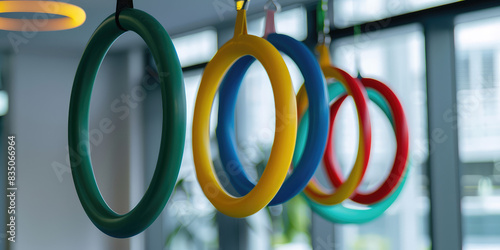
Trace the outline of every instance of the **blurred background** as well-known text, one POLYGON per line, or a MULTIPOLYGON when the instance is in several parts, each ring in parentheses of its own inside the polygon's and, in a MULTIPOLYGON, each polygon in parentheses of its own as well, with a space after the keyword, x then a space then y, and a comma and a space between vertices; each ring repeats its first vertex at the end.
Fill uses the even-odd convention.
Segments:
MULTIPOLYGON (((270 249, 303 250, 309 249, 362 250, 453 250, 500 250, 500 97, 500 2, 489 0, 458 1, 442 0, 329 0, 332 39, 331 48, 333 63, 354 76, 358 73, 387 83, 402 101, 409 122, 411 170, 402 194, 383 216, 369 223, 358 225, 333 224, 312 213, 301 196, 283 205, 267 208, 245 219, 235 219, 219 214, 205 197, 195 177, 191 141, 192 118, 196 96, 205 65, 223 44, 232 37, 235 17, 234 0, 191 0, 179 1, 135 0, 134 7, 147 12, 157 19, 172 37, 183 68, 187 102, 188 125, 183 160, 175 191, 160 217, 145 232, 128 239, 113 239, 97 229, 87 217, 77 197, 70 171, 67 132, 69 101, 75 72, 86 44, 96 27, 115 10, 115 1, 71 0, 86 11, 87 19, 83 25, 70 31, 40 32, 29 25, 24 32, 0 31, 0 124, 2 153, 6 151, 7 135, 16 135, 17 149, 17 241, 9 245, 4 230, 0 232, 0 249, 26 250, 93 249, 201 249, 270 249), (357 24, 362 34, 354 32, 357 24)), ((92 95, 90 123, 91 154, 95 174, 101 193, 112 209, 119 213, 126 213, 137 204, 149 184, 158 156, 162 120, 160 93, 154 61, 145 44, 137 34, 127 32, 117 40, 108 53, 99 71, 92 95), (112 131, 108 133, 98 130, 101 122, 111 123, 112 131)), ((266 72, 258 62, 248 72, 239 93, 236 111, 236 134, 240 156, 250 176, 257 178, 267 159, 274 135, 275 116, 272 90, 266 72)), ((370 104, 373 139, 369 169, 360 190, 373 190, 389 174, 396 145, 390 123, 375 105, 370 104)), ((316 41, 316 0, 281 0, 282 10, 276 17, 277 31, 302 41, 312 49, 316 41)), ((343 173, 348 175, 357 151, 357 117, 352 100, 348 99, 342 107, 337 121, 335 142, 343 173)), ((252 0, 248 13, 248 32, 262 37, 264 31, 264 0, 252 0)), ((304 79, 294 62, 285 56, 296 92, 304 79)), ((212 111, 211 136, 214 140, 212 151, 217 164, 218 154, 215 139, 217 100, 212 111)), ((2 154, 2 169, 6 169, 6 153, 2 154)), ((5 186, 6 173, 2 172, 1 184, 5 186)), ((6 196, 2 194, 0 201, 4 205, 6 196)), ((1 217, 0 222, 6 224, 6 217, 1 217)), ((34 14, 20 13, 28 18, 34 14)), ((320 169, 316 176, 325 175, 320 169)))

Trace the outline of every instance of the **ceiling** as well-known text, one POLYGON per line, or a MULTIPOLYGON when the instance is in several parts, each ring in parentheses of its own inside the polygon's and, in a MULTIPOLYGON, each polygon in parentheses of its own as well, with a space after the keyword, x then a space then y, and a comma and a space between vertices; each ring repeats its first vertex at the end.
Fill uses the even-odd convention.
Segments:
MULTIPOLYGON (((115 11, 115 1, 105 0, 69 0, 68 2, 76 5, 84 9, 87 15, 87 21, 81 26, 71 30, 47 32, 33 32, 29 33, 6 31, 0 31, 0 37, 5 38, 0 40, 0 49, 6 50, 10 50, 15 52, 19 51, 40 50, 38 49, 65 51, 72 50, 79 53, 85 46, 92 33, 95 29, 104 19, 115 11)), ((169 34, 173 35, 209 26, 234 22, 235 17, 234 4, 234 0, 135 0, 134 7, 149 13, 159 21, 165 28, 169 34)), ((117 41, 113 48, 124 48, 143 43, 137 35, 127 35, 117 41)), ((252 14, 261 12, 267 0, 251 0, 248 12, 252 14)), ((283 6, 293 5, 299 3, 306 3, 317 2, 317 0, 283 0, 279 2, 283 6)))

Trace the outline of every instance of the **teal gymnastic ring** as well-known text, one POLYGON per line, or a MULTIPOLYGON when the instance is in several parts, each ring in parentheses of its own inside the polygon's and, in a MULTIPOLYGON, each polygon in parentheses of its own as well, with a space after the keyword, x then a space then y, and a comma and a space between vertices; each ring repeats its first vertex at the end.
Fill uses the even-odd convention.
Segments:
MULTIPOLYGON (((371 221, 383 214, 395 201, 401 192, 407 179, 411 163, 407 162, 408 166, 401 180, 397 189, 388 197, 378 203, 367 206, 362 206, 367 209, 354 209, 346 207, 342 203, 334 206, 325 206, 317 203, 311 200, 305 195, 303 195, 313 211, 325 219, 335 223, 348 224, 359 224, 371 221)), ((293 158, 293 162, 295 163, 296 159, 300 159, 300 155, 304 150, 308 124, 307 110, 298 127, 298 132, 296 146, 296 154, 293 158)), ((394 127, 394 123, 391 111, 386 101, 377 91, 367 88, 367 92, 370 99, 378 106, 379 106, 390 121, 392 126, 394 127)), ((342 85, 338 83, 328 85, 328 90, 330 101, 333 100, 345 92, 345 91, 342 85)))
POLYGON ((163 120, 160 149, 156 169, 150 185, 145 194, 135 208, 123 215, 118 214, 111 209, 102 198, 95 180, 90 157, 90 144, 88 138, 89 108, 93 85, 100 65, 112 43, 125 31, 118 28, 115 22, 115 15, 110 15, 96 30, 89 41, 82 57, 76 73, 70 100, 68 135, 70 152, 77 152, 77 155, 70 154, 72 174, 76 190, 81 203, 90 220, 103 232, 111 236, 121 238, 131 237, 145 230, 160 214, 168 200, 176 182, 182 158, 184 146, 186 129, 186 100, 181 67, 176 51, 170 38, 160 23, 150 15, 142 11, 134 9, 125 9, 120 12, 119 21, 122 27, 138 34, 143 38, 150 50, 158 67, 161 92, 162 96, 163 120))

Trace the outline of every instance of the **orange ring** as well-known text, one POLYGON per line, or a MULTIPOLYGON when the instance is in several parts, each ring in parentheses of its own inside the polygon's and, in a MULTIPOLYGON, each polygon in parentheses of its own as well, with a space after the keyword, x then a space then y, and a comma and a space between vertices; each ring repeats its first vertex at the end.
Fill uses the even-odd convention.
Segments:
MULTIPOLYGON (((346 72, 331 65, 328 48, 324 45, 319 45, 317 49, 319 50, 320 56, 319 60, 324 74, 327 79, 335 79, 343 84, 348 94, 352 96, 357 107, 359 127, 359 141, 358 152, 354 166, 347 180, 332 193, 328 192, 315 181, 315 178, 312 178, 308 185, 303 191, 309 198, 317 203, 324 205, 335 205, 340 203, 351 196, 355 191, 360 183, 365 173, 367 163, 369 158, 371 142, 371 128, 370 119, 368 111, 367 101, 368 97, 364 88, 358 80, 353 78, 346 72)), ((298 111, 305 111, 308 105, 307 96, 300 92, 305 92, 305 88, 301 88, 297 96, 298 111)), ((303 114, 299 113, 300 118, 303 114)))
POLYGON ((48 16, 38 19, 21 19, 0 17, 0 30, 21 31, 26 31, 27 25, 31 24, 37 29, 29 31, 53 31, 71 29, 82 25, 86 19, 86 15, 84 10, 78 6, 62 2, 48 1, 0 1, 0 13, 25 13, 23 12, 33 13, 52 14, 64 16, 60 18, 51 18, 48 16))

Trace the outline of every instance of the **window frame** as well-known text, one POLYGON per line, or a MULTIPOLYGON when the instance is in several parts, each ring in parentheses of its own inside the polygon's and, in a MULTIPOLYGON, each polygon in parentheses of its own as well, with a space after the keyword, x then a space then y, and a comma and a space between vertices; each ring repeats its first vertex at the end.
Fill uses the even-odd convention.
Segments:
MULTIPOLYGON (((427 92, 427 98, 429 155, 427 166, 430 183, 430 226, 432 249, 437 250, 462 249, 463 239, 461 203, 462 193, 462 187, 460 182, 463 166, 459 159, 458 142, 457 119, 452 118, 457 115, 457 92, 455 46, 455 34, 454 29, 457 23, 457 16, 468 13, 500 6, 500 0, 466 0, 452 3, 418 11, 358 24, 364 34, 412 24, 420 24, 424 33, 427 92), (445 113, 451 114, 452 119, 442 119, 445 113)), ((233 242, 235 245, 221 247, 221 249, 242 248, 241 242, 246 242, 246 236, 237 230, 221 232, 225 225, 230 226, 236 222, 231 218, 218 216, 219 230, 219 242, 233 242)), ((324 249, 324 235, 334 235, 334 227, 313 214, 311 236, 313 249, 324 249)), ((318 38, 316 31, 316 2, 303 4, 307 13, 307 37, 302 41, 312 49, 317 44, 318 38)), ((337 39, 355 36, 355 26, 337 29, 332 23, 330 28, 333 45, 337 39)), ((224 38, 233 20, 228 21, 215 26, 218 37, 218 46, 224 43, 224 38)), ((196 71, 205 67, 207 62, 182 68, 184 72, 196 71)), ((263 15, 250 15, 249 19, 259 18, 263 15)), ((291 5, 284 8, 290 7, 298 5, 291 5)))

